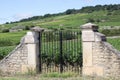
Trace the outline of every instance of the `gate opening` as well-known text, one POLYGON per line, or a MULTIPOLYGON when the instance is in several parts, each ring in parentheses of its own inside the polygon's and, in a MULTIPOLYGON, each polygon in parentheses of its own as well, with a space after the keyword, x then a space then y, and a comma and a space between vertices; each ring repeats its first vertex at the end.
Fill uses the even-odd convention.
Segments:
POLYGON ((81 38, 81 31, 66 30, 63 30, 59 31, 49 31, 40 33, 40 69, 42 73, 55 72, 63 73, 64 72, 74 72, 79 73, 81 72, 82 62, 82 55, 81 38))

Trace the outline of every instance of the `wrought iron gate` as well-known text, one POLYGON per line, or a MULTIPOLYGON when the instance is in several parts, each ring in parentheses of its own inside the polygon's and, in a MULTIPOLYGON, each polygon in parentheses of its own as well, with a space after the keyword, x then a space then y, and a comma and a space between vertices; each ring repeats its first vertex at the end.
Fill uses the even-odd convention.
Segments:
POLYGON ((79 31, 66 30, 62 30, 60 31, 52 31, 42 32, 40 35, 40 70, 42 73, 55 72, 61 72, 59 73, 66 72, 78 72, 78 74, 81 70, 82 62, 82 57, 81 40, 81 32, 79 31))

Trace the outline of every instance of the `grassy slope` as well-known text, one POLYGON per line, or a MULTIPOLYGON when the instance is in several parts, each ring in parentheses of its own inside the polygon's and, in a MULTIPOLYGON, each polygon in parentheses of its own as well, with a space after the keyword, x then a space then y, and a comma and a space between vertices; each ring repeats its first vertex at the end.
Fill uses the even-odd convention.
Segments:
POLYGON ((24 26, 29 25, 27 26, 34 25, 39 26, 47 28, 60 28, 58 27, 63 28, 79 28, 79 26, 85 23, 86 23, 86 21, 90 18, 97 20, 98 19, 102 20, 105 22, 96 23, 100 26, 120 26, 120 21, 119 23, 120 19, 120 15, 107 15, 108 12, 106 11, 97 11, 99 12, 88 13, 90 14, 85 13, 73 14, 69 15, 65 15, 53 17, 47 18, 40 20, 35 20, 26 22, 22 22, 10 24, 6 24, 3 26, 8 27, 10 27, 8 28, 18 25, 22 25, 24 26), (61 25, 63 26, 60 26, 61 25))

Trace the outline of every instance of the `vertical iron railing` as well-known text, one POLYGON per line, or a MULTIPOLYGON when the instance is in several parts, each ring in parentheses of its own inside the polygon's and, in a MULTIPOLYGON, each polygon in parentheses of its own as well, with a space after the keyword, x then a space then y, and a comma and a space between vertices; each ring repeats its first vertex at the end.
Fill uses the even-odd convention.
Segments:
POLYGON ((60 31, 59 35, 60 33, 60 73, 64 72, 63 71, 63 52, 62 45, 63 47, 62 40, 62 31, 60 31))
POLYGON ((43 72, 42 71, 42 66, 40 65, 42 65, 41 61, 42 63, 41 59, 42 61, 41 56, 41 48, 42 38, 41 34, 43 33, 39 32, 39 55, 38 53, 39 61, 39 66, 38 64, 39 68, 39 73, 43 72))
POLYGON ((47 32, 39 33, 40 41, 39 46, 41 46, 40 49, 40 56, 39 54, 40 60, 40 72, 44 73, 45 72, 57 72, 59 71, 61 73, 66 71, 70 71, 79 72, 80 70, 80 62, 78 61, 82 60, 81 57, 81 38, 80 38, 81 36, 79 32, 73 31, 50 31, 52 32, 47 32))

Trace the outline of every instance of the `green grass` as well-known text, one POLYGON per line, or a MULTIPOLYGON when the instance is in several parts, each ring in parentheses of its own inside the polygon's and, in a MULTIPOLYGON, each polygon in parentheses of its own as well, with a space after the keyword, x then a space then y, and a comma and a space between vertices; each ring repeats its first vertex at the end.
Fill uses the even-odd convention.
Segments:
POLYGON ((113 47, 120 51, 120 38, 114 38, 112 39, 107 39, 108 42, 113 45, 113 47))
POLYGON ((77 74, 69 72, 70 73, 61 73, 63 74, 57 73, 53 73, 41 74, 37 74, 33 76, 34 75, 25 75, 27 74, 21 75, 16 75, 13 77, 0 77, 0 80, 117 80, 113 78, 106 78, 106 79, 101 77, 93 76, 95 77, 85 76, 77 75, 77 74))
POLYGON ((16 47, 14 46, 7 46, 3 47, 0 47, 0 60, 3 59, 7 54, 8 56, 8 52, 9 53, 16 47))
POLYGON ((2 58, 4 57, 12 51, 15 47, 15 46, 19 44, 21 39, 26 33, 26 31, 24 31, 20 32, 8 33, 0 33, 0 59, 4 59, 2 58))
POLYGON ((54 72, 52 73, 41 74, 41 77, 52 78, 63 78, 74 77, 81 76, 76 73, 68 72, 62 73, 54 72))
POLYGON ((9 46, 18 45, 20 41, 20 40, 26 33, 26 31, 22 31, 20 32, 7 33, 0 33, 0 47, 3 46, 9 46))

